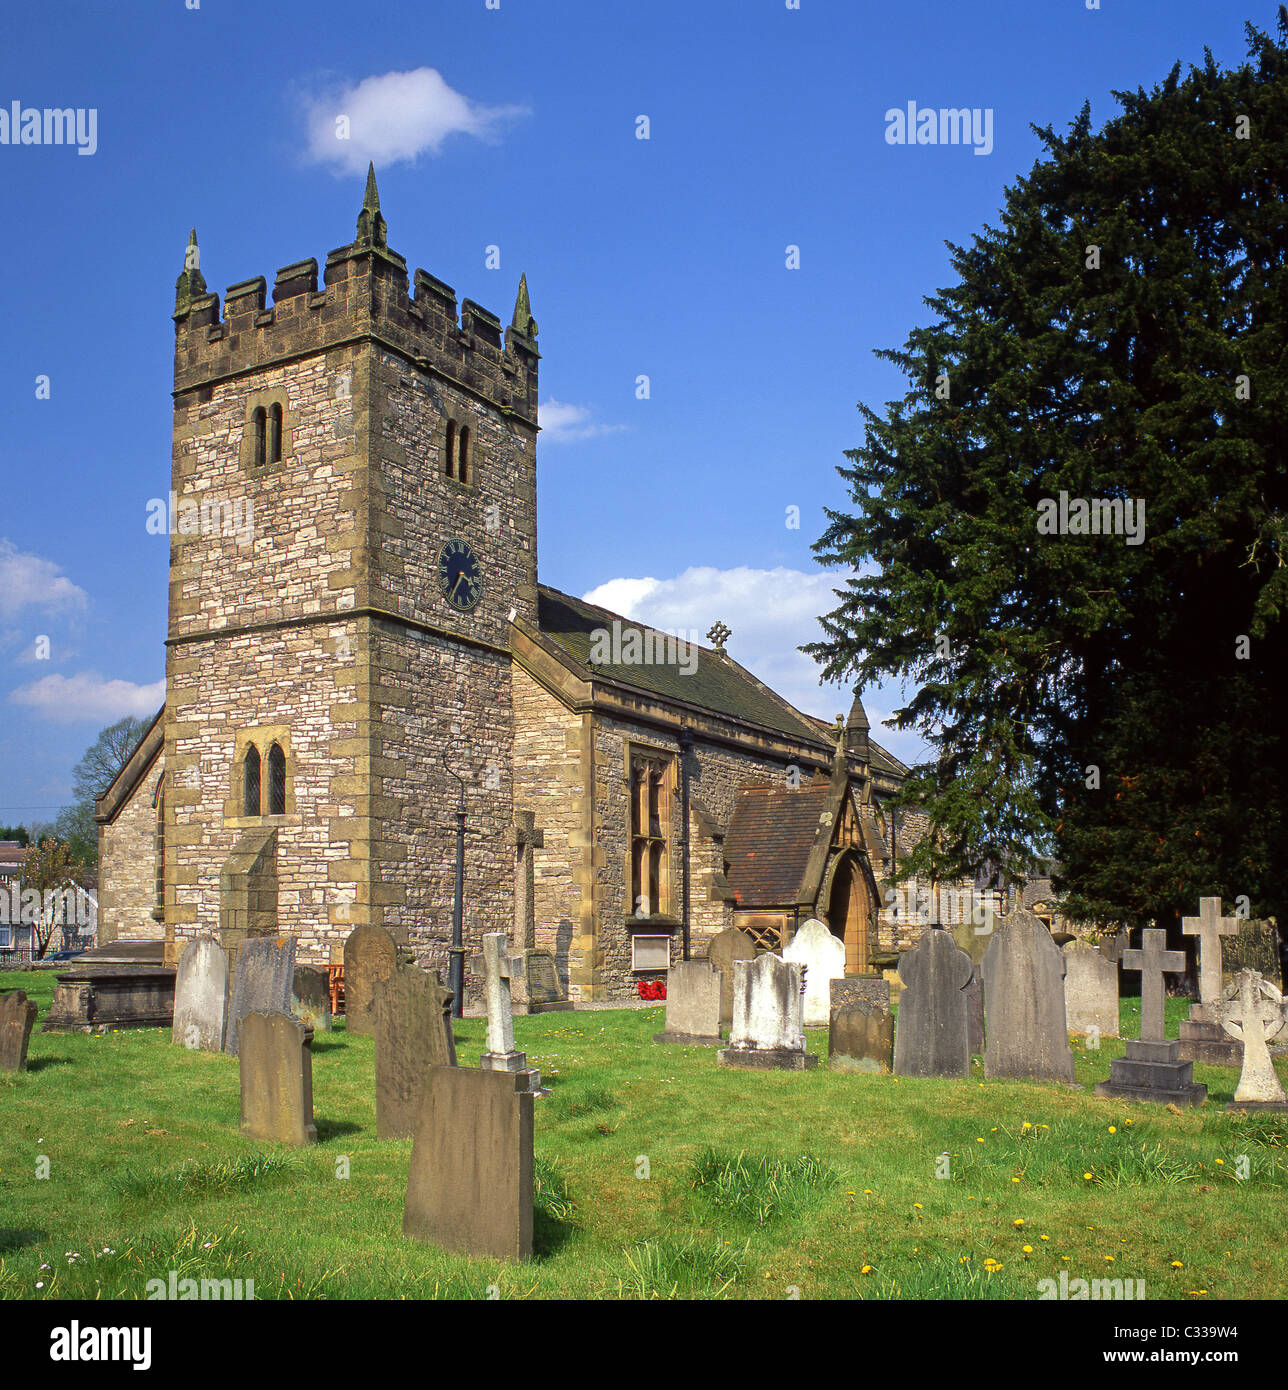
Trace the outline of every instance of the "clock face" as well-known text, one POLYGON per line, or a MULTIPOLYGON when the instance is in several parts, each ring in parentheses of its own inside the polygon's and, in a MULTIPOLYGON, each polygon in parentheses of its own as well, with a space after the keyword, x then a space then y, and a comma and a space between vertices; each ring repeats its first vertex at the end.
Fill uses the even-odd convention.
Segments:
POLYGON ((483 593, 483 577, 480 562, 470 545, 463 540, 453 539, 443 545, 439 558, 439 576, 441 591, 449 604, 460 612, 470 612, 477 604, 483 593))

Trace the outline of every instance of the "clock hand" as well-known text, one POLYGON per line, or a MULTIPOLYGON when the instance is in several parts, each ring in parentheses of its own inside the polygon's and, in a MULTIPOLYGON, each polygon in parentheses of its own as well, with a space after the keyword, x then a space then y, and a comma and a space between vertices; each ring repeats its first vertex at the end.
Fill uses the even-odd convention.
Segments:
POLYGON ((448 596, 450 600, 454 598, 457 589, 465 576, 463 571, 458 574, 457 579, 448 596))

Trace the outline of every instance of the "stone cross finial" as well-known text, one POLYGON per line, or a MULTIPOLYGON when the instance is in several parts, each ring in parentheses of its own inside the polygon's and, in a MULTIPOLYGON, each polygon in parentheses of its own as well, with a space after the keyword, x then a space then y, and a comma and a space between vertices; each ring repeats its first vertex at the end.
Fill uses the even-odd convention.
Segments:
POLYGON ((175 315, 180 316, 188 312, 194 299, 201 297, 207 293, 207 286, 200 269, 200 255, 195 228, 193 228, 185 251, 184 266, 176 282, 176 298, 175 315))
POLYGON ((512 327, 532 340, 536 340, 538 332, 537 324, 531 312, 529 292, 526 280, 526 272, 521 277, 512 318, 512 327))
POLYGON ((1205 897, 1200 899, 1200 912, 1198 917, 1182 918, 1182 930, 1185 935, 1198 937, 1200 1003, 1206 1006, 1216 1004, 1222 997, 1222 957, 1220 937, 1238 935, 1239 925, 1238 919, 1221 916, 1221 897, 1205 897))
POLYGON ((722 656, 727 655, 724 644, 731 634, 731 629, 721 621, 717 621, 706 635, 713 644, 713 650, 716 655, 722 656))
POLYGON ((1222 998, 1213 1005, 1213 1014, 1226 1032, 1244 1043, 1243 1066, 1233 1101, 1254 1102, 1262 1104, 1284 1104, 1288 1099, 1272 1065, 1268 1044, 1285 1026, 1285 1001, 1279 989, 1252 969, 1243 969, 1225 990, 1222 998))
POLYGON ((1120 960, 1124 969, 1141 972, 1141 1018, 1140 1041, 1145 1042, 1161 1042, 1165 1041, 1164 986, 1164 975, 1170 973, 1182 973, 1186 967, 1185 952, 1166 949, 1166 932, 1159 928, 1146 928, 1142 934, 1142 948, 1124 951, 1120 960))
POLYGON ((364 201, 357 220, 355 245, 367 245, 382 247, 387 246, 387 225, 380 209, 379 195, 374 170, 374 164, 370 162, 364 195, 364 201))
POLYGON ((524 952, 536 949, 535 932, 535 879, 533 849, 544 848, 544 831, 535 828, 535 813, 527 810, 514 812, 515 842, 517 848, 515 910, 515 948, 524 952))

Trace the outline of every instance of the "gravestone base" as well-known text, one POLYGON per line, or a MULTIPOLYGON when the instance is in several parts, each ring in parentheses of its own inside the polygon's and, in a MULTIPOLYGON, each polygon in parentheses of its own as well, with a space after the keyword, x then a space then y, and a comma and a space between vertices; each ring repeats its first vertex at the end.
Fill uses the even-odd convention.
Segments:
POLYGON ((758 1049, 729 1047, 717 1053, 718 1064, 722 1066, 756 1070, 792 1070, 803 1071, 817 1066, 818 1058, 814 1054, 793 1049, 758 1049))
POLYGON ((653 1035, 653 1042, 660 1043, 700 1046, 722 1046, 726 1040, 719 1036, 698 1035, 676 1032, 663 1032, 653 1035))
POLYGON ((1225 1107, 1227 1111, 1232 1112, 1246 1111, 1251 1114, 1267 1112, 1274 1113, 1288 1113, 1288 1102, 1266 1101, 1231 1101, 1225 1107))
POLYGON ((1206 1011, 1200 1004, 1191 1007, 1190 1018, 1180 1023, 1180 1060, 1225 1067, 1241 1068, 1243 1059, 1243 1045, 1229 1035, 1218 1023, 1206 1016, 1206 1011))
POLYGON ((1128 1039, 1126 1055, 1111 1062, 1109 1081, 1097 1084, 1094 1094, 1101 1098, 1128 1099, 1181 1106, 1203 1105, 1207 1097, 1207 1086, 1192 1081, 1193 1062, 1179 1059, 1179 1042, 1144 1042, 1128 1039))
POLYGON ((510 1053, 485 1053, 480 1057, 480 1070, 506 1073, 516 1077, 516 1086, 519 1091, 539 1095, 549 1094, 541 1088, 540 1070, 527 1066, 526 1054, 521 1052, 510 1053))
POLYGON ((889 1073, 890 1068, 882 1065, 875 1057, 854 1057, 842 1054, 838 1054, 829 1058, 829 1069, 833 1071, 863 1073, 880 1075, 889 1073))

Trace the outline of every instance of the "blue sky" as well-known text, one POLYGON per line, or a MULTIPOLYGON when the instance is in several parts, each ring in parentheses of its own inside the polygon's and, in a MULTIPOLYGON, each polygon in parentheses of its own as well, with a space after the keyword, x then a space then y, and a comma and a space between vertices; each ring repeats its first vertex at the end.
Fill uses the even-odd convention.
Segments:
MULTIPOLYGON (((849 694, 825 689, 795 646, 811 639, 836 579, 812 561, 824 505, 843 505, 842 451, 861 441, 856 401, 878 404, 902 393, 902 382, 871 350, 901 344, 948 273, 944 240, 962 242, 997 213, 1006 188, 1040 153, 1029 123, 1065 125, 1088 98, 1097 125, 1116 112, 1111 90, 1153 84, 1177 60, 1201 62, 1204 44, 1227 66, 1244 58, 1243 21, 1274 27, 1269 0, 1026 0, 924 0, 916 5, 774 0, 428 0, 359 12, 330 0, 253 5, 236 0, 9 7, 0 20, 0 104, 96 110, 97 149, 0 143, 7 251, 0 274, 0 658, 0 822, 49 820, 70 797, 70 769, 104 723, 160 704, 166 622, 167 539, 146 533, 147 501, 169 492, 173 288, 190 226, 198 227, 204 276, 214 290, 350 241, 369 152, 375 155, 391 246, 508 320, 520 271, 527 272, 542 350, 539 547, 542 580, 667 628, 730 625, 729 652, 811 713, 848 709, 849 694), (992 149, 887 144, 885 111, 908 104, 992 111, 992 149), (335 112, 362 113, 347 143, 334 139, 335 112), (619 522, 644 502, 650 521, 636 530, 619 522)), ((907 758, 917 741, 875 727, 897 704, 897 689, 865 692, 876 735, 907 758)))

